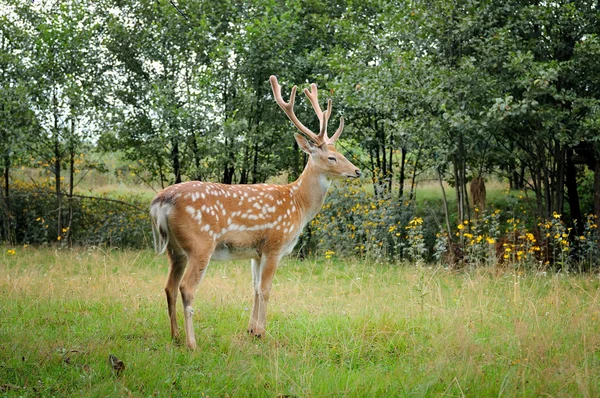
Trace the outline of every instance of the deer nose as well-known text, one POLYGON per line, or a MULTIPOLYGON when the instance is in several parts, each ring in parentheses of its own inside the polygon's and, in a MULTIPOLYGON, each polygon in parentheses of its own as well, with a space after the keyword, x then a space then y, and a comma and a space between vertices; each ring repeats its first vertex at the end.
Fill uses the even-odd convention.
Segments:
POLYGON ((361 171, 358 169, 356 169, 355 172, 356 176, 359 177, 361 176, 361 171))

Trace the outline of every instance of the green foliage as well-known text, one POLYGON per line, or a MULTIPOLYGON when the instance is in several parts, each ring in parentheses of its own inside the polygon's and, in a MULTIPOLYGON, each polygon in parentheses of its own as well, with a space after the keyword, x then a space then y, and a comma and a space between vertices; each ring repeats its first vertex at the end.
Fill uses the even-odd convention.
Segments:
MULTIPOLYGON (((125 197, 86 197, 76 196, 72 198, 73 216, 71 223, 66 218, 63 220, 61 234, 57 234, 56 218, 51 215, 56 206, 56 201, 52 191, 37 185, 16 181, 13 185, 11 200, 14 204, 13 211, 15 244, 44 245, 48 244, 60 247, 68 245, 143 248, 149 247, 152 243, 150 220, 148 213, 148 203, 146 199, 129 195, 125 197)), ((65 208, 69 206, 68 198, 65 198, 65 208)))

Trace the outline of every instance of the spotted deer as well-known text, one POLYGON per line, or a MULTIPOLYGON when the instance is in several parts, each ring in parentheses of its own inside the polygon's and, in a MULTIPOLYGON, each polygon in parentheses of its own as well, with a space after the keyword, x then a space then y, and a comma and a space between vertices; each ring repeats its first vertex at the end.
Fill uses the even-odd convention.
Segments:
POLYGON ((271 76, 270 81, 276 102, 302 134, 295 134, 296 143, 308 156, 308 161, 301 175, 295 182, 285 185, 262 184, 234 185, 193 181, 173 185, 163 190, 152 200, 150 213, 152 218, 156 249, 161 253, 166 251, 170 265, 167 283, 165 289, 172 336, 175 340, 179 335, 176 316, 177 289, 181 292, 187 346, 193 350, 196 346, 192 317, 195 292, 211 260, 251 259, 254 294, 254 305, 248 328, 250 334, 260 338, 265 333, 266 311, 275 272, 282 257, 292 251, 303 228, 320 210, 332 179, 359 178, 361 171, 335 149, 334 145, 343 130, 343 117, 339 127, 330 139, 327 133, 327 126, 331 113, 331 99, 323 113, 318 101, 318 92, 315 84, 304 91, 318 117, 320 124, 319 134, 315 134, 298 120, 293 109, 297 86, 292 87, 289 102, 285 102, 281 95, 281 88, 275 76, 271 76))

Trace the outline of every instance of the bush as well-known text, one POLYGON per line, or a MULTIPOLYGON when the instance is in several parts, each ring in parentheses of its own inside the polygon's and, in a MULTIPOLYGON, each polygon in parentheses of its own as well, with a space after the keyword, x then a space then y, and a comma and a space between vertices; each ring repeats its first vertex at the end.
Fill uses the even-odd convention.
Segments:
POLYGON ((588 215, 583 226, 584 232, 581 236, 575 236, 574 231, 566 226, 561 215, 555 213, 549 220, 536 220, 531 216, 529 200, 521 194, 514 196, 507 192, 502 202, 503 209, 491 207, 488 211, 473 210, 475 217, 470 221, 464 221, 453 226, 451 240, 444 226, 437 221, 443 219, 441 206, 418 208, 415 203, 386 196, 375 196, 363 186, 348 182, 333 187, 321 211, 305 230, 300 249, 309 254, 327 257, 358 257, 376 261, 397 263, 405 260, 420 263, 428 261, 436 261, 442 264, 476 266, 500 264, 517 268, 548 268, 564 270, 593 268, 600 264, 600 256, 595 215, 588 215))
MULTIPOLYGON (((20 181, 16 181, 12 184, 10 197, 11 209, 11 230, 12 241, 16 244, 52 244, 65 245, 69 244, 87 246, 91 245, 100 246, 139 248, 148 248, 152 243, 150 218, 148 212, 149 205, 146 200, 136 196, 118 197, 84 197, 78 196, 72 198, 73 217, 69 227, 69 198, 64 194, 62 206, 62 230, 58 231, 57 202, 55 193, 48 189, 20 181)), ((5 212, 0 216, 6 218, 5 212)), ((3 225, 7 225, 3 219, 3 225)))
POLYGON ((312 221, 305 234, 309 235, 309 252, 316 254, 324 254, 330 257, 334 254, 344 257, 356 256, 377 261, 399 261, 406 258, 410 246, 407 240, 407 234, 404 228, 414 217, 414 203, 400 200, 383 195, 376 197, 367 191, 365 187, 351 182, 343 182, 332 188, 322 209, 312 221))

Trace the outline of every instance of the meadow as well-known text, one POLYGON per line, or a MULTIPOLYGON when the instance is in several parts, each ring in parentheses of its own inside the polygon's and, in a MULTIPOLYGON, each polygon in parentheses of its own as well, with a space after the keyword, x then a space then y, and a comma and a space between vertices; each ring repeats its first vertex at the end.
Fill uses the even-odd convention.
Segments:
MULTIPOLYGON (((0 396, 203 396, 207 397, 464 396, 600 396, 600 328, 599 277, 595 274, 570 274, 482 267, 472 270, 453 271, 442 268, 379 264, 338 259, 284 260, 277 274, 268 313, 267 338, 251 339, 245 332, 252 301, 249 263, 212 263, 197 293, 195 320, 198 349, 192 353, 182 343, 171 341, 163 289, 167 271, 167 259, 150 251, 5 247, 0 254, 0 396), (121 359, 126 368, 116 372, 109 363, 109 354, 121 359)), ((182 326, 181 305, 178 301, 179 321, 182 326)))

